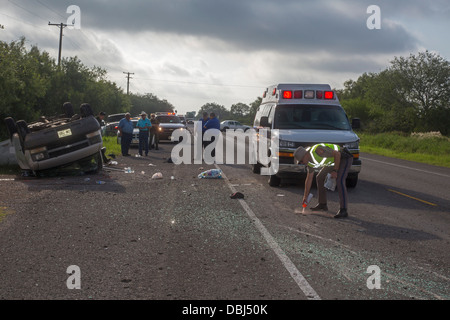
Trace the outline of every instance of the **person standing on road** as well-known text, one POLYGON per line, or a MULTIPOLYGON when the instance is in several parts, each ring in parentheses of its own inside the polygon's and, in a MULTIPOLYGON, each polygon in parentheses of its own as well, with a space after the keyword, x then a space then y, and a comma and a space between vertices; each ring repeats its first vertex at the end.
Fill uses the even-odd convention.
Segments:
POLYGON ((151 121, 150 119, 152 126, 150 132, 150 149, 156 148, 154 149, 159 150, 159 120, 157 119, 155 114, 151 114, 151 121), (154 138, 154 142, 153 140, 154 138))
MULTIPOLYGON (((220 122, 218 118, 216 116, 214 112, 212 112, 211 111, 209 120, 206 122, 203 128, 205 129, 205 134, 208 129, 216 129, 220 131, 220 122)), ((206 147, 207 146, 215 141, 216 137, 214 135, 212 138, 211 136, 211 141, 206 141, 204 146, 206 147)), ((214 148, 211 153, 212 157, 215 157, 215 148, 214 148)))
POLYGON ((129 150, 132 140, 134 126, 131 120, 131 114, 126 112, 125 117, 125 118, 121 119, 118 125, 119 135, 121 138, 121 151, 123 156, 130 156, 129 151, 129 150))
POLYGON ((208 114, 207 112, 203 112, 203 118, 202 118, 198 120, 202 122, 202 144, 203 148, 205 148, 207 144, 206 143, 203 139, 204 134, 206 130, 205 125, 208 121, 210 119, 208 114))
POLYGON ((143 157, 143 153, 145 150, 145 156, 148 156, 149 148, 149 132, 152 126, 152 125, 151 121, 147 118, 147 114, 143 111, 140 115, 142 119, 139 119, 137 123, 137 127, 139 130, 139 155, 143 157))
POLYGON ((320 169, 316 179, 318 191, 318 204, 310 210, 317 211, 321 210, 326 211, 328 210, 327 204, 326 191, 324 184, 327 174, 331 173, 332 178, 336 179, 337 189, 339 194, 340 204, 340 210, 335 214, 334 218, 342 218, 348 216, 347 207, 348 209, 348 197, 346 183, 347 176, 353 161, 353 157, 347 149, 341 149, 339 145, 321 143, 306 149, 300 146, 294 153, 294 158, 299 163, 307 166, 307 177, 305 183, 304 197, 302 202, 305 202, 310 192, 311 187, 314 175, 315 169, 320 169))

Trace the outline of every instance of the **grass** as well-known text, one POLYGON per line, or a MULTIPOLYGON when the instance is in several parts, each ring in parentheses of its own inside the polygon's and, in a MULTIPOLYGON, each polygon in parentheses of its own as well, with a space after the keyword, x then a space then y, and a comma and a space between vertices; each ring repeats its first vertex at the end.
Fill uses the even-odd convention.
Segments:
POLYGON ((432 133, 406 135, 402 133, 388 133, 374 134, 357 133, 361 140, 360 147, 362 152, 381 155, 401 159, 424 163, 445 167, 450 167, 450 138, 442 136, 440 134, 432 132, 432 133))
POLYGON ((121 155, 121 148, 120 144, 117 143, 117 137, 115 136, 104 136, 103 139, 103 146, 106 147, 106 155, 112 154, 117 155, 115 156, 121 155))

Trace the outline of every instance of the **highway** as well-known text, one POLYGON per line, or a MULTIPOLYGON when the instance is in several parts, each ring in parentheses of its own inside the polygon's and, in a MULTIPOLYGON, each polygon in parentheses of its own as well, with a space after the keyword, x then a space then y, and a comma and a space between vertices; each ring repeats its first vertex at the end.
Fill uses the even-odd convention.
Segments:
POLYGON ((367 154, 361 154, 363 165, 357 187, 349 190, 349 218, 334 220, 333 215, 339 208, 337 192, 328 192, 328 212, 314 213, 307 209, 303 215, 300 206, 304 181, 302 176, 284 180, 279 188, 269 187, 266 177, 252 173, 248 164, 238 165, 175 164, 167 162, 174 144, 162 143, 159 151, 152 151, 148 157, 117 157, 117 165, 107 167, 97 175, 55 177, 38 179, 7 175, 0 176, 0 299, 39 299, 88 300, 119 299, 132 300, 381 300, 402 299, 448 300, 450 296, 449 246, 450 236, 450 169, 367 154), (80 273, 80 289, 70 289, 67 283, 69 266, 78 266, 80 273), (217 167, 224 172, 223 179, 198 179, 198 173, 217 167), (237 191, 244 193, 245 199, 230 199, 230 195, 237 191), (164 179, 154 181, 151 177, 159 171, 164 179), (125 167, 131 167, 134 173, 124 173, 125 167), (375 266, 379 273, 367 272, 375 266))

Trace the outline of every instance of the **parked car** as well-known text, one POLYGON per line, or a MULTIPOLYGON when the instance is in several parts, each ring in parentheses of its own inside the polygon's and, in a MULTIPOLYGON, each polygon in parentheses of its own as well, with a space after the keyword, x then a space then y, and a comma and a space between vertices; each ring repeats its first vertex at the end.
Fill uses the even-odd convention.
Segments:
POLYGON ((226 121, 222 121, 220 125, 220 129, 221 131, 225 131, 228 129, 234 130, 238 129, 242 129, 244 132, 251 128, 250 126, 244 125, 237 121, 231 120, 224 120, 226 121))
POLYGON ((103 144, 100 125, 94 116, 91 108, 87 103, 80 106, 80 114, 75 114, 71 103, 64 103, 63 108, 64 114, 52 117, 40 117, 38 121, 27 123, 23 120, 16 121, 10 117, 6 118, 5 121, 15 153, 17 161, 21 169, 25 171, 30 171, 35 174, 45 170, 71 165, 76 162, 80 165, 77 167, 86 172, 97 171, 101 169, 103 164, 102 159, 102 148, 103 144))
POLYGON ((117 133, 117 126, 121 119, 122 119, 125 117, 125 113, 120 113, 118 114, 113 114, 108 116, 106 122, 105 134, 108 136, 115 136, 117 133))

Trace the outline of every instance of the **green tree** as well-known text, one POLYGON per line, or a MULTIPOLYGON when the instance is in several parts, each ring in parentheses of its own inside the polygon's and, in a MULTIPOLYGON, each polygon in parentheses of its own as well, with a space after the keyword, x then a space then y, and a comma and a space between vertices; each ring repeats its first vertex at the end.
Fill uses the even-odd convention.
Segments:
POLYGON ((204 112, 207 112, 209 114, 212 112, 214 112, 218 118, 222 121, 227 119, 230 115, 230 111, 226 109, 223 105, 220 105, 216 103, 207 103, 201 107, 198 113, 197 118, 201 118, 204 112))

